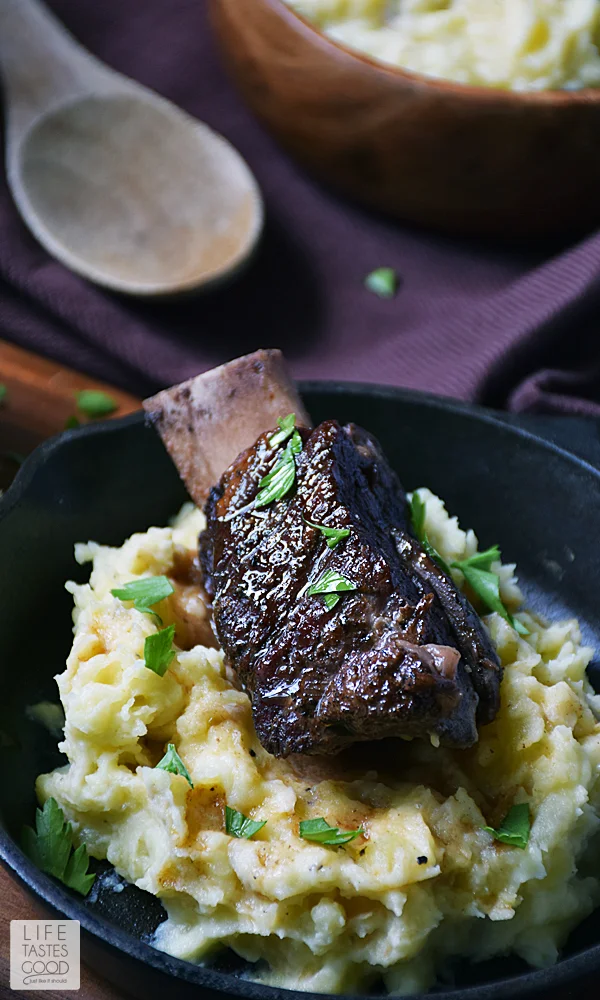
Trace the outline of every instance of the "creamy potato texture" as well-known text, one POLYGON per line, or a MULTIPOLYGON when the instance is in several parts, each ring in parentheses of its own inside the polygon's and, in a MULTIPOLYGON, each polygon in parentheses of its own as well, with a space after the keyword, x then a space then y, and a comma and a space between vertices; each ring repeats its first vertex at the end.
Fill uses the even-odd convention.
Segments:
MULTIPOLYGON (((220 651, 195 644, 180 591, 157 607, 165 622, 177 623, 178 655, 162 679, 143 665, 144 638, 157 628, 153 618, 110 596, 111 588, 151 574, 173 574, 193 556, 202 515, 187 508, 170 528, 153 528, 112 549, 91 543, 77 547, 77 560, 93 562, 90 585, 67 584, 75 600, 75 638, 66 671, 57 678, 66 719, 63 748, 69 764, 37 780, 39 799, 54 795, 92 856, 108 859, 122 876, 161 898, 168 916, 156 935, 155 946, 192 962, 206 961, 223 943, 257 965, 251 975, 268 983, 316 991, 357 991, 383 981, 391 992, 412 992, 428 987, 449 955, 462 954, 478 959, 514 951, 536 967, 552 963, 568 932, 600 899, 598 878, 587 873, 585 856, 599 827, 600 704, 584 674, 592 651, 582 646, 576 620, 548 625, 525 613, 519 615, 532 632, 523 639, 497 614, 485 618, 505 668, 501 711, 471 751, 454 752, 420 741, 357 746, 339 757, 274 759, 260 747, 253 728, 249 700, 225 668, 220 651), (482 827, 497 826, 514 802, 529 802, 533 824, 526 850, 499 843, 482 827), (320 817, 343 829, 364 828, 364 834, 340 849, 301 840, 299 821, 320 817), (267 825, 251 839, 235 839, 225 831, 225 805, 267 825), (195 784, 155 767, 170 742, 174 743, 195 784)), ((429 539, 449 562, 476 552, 477 539, 448 516, 440 500, 424 489, 429 539)), ((511 566, 498 566, 504 600, 515 609, 520 597, 511 566)))
POLYGON ((600 86, 600 0, 285 0, 289 5, 339 43, 360 51, 379 61, 419 73, 467 84, 521 90, 591 87, 600 86))

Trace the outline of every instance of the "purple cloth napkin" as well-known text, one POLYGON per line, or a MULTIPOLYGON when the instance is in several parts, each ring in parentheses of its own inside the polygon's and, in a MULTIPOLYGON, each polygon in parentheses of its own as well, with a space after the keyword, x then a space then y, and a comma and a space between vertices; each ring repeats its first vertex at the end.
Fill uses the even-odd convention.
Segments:
POLYGON ((282 152, 245 108, 227 78, 211 35, 203 0, 106 0, 99 4, 52 0, 52 6, 76 37, 110 65, 152 87, 220 131, 235 144, 254 171, 265 195, 268 219, 263 245, 251 267, 234 283, 207 296, 179 303, 156 304, 121 298, 94 287, 67 271, 36 244, 18 217, 4 181, 0 181, 0 336, 138 393, 147 393, 258 347, 282 347, 296 376, 390 383, 519 410, 600 413, 600 350, 596 320, 600 303, 600 236, 594 235, 571 247, 499 247, 439 237, 372 215, 322 189, 282 152), (381 265, 395 268, 402 281, 395 299, 382 301, 363 287, 364 275, 381 265))

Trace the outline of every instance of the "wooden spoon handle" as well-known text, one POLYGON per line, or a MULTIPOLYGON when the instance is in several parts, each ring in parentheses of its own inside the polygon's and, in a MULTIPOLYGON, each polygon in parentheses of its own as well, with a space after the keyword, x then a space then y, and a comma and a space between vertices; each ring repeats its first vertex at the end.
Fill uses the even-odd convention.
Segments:
POLYGON ((9 164, 11 147, 40 113, 79 93, 88 92, 97 81, 97 75, 108 76, 107 72, 84 50, 46 7, 38 0, 0 0, 0 71, 3 78, 8 127, 9 164))

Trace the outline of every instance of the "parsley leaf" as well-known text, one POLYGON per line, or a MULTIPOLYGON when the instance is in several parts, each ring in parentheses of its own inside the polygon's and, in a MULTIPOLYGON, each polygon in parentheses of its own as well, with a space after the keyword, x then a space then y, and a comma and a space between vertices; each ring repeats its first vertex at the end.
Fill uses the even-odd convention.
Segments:
POLYGON ((8 390, 6 385, 0 383, 0 405, 7 400, 8 390))
POLYGON ((275 500, 281 499, 287 494, 294 484, 296 475, 295 457, 302 449, 302 441, 297 431, 293 431, 291 438, 275 466, 261 481, 259 485, 259 491, 254 502, 254 507, 263 507, 275 500))
POLYGON ((55 877, 71 888, 85 896, 89 892, 96 876, 87 872, 89 859, 84 844, 73 851, 73 838, 71 824, 65 820, 63 812, 54 798, 48 798, 42 810, 36 809, 36 827, 35 831, 30 827, 24 827, 22 839, 24 849, 29 858, 44 872, 55 877))
POLYGON ((170 773, 183 776, 187 781, 193 790, 194 786, 189 774, 174 745, 170 742, 167 747, 167 752, 156 766, 156 768, 162 769, 170 773))
POLYGON ((273 434, 269 440, 269 444, 273 447, 276 447, 286 441, 292 434, 294 430, 296 417, 294 413, 290 413, 286 417, 278 418, 278 424, 280 429, 273 434))
POLYGON ((492 562, 501 561, 501 553, 499 548, 496 544, 483 552, 478 552, 460 563, 460 567, 466 566, 486 571, 490 571, 492 562))
POLYGON ((411 495, 410 506, 411 520, 415 535, 429 558, 433 560, 447 575, 451 577, 451 573, 450 568, 443 558, 431 544, 425 530, 426 505, 416 491, 411 495))
MULTIPOLYGON (((501 554, 499 547, 495 545, 484 551, 477 553, 465 560, 452 562, 452 567, 460 570, 473 590, 490 610, 499 613, 520 635, 528 635, 529 631, 523 624, 511 615, 505 607, 500 596, 499 579, 498 575, 490 570, 493 562, 500 560, 501 554)), ((425 531, 425 522, 426 508, 418 493, 414 492, 411 497, 410 505, 411 519, 414 532, 426 553, 433 560, 451 577, 450 567, 431 544, 425 531)))
POLYGON ((246 817, 241 813, 226 805, 226 832, 232 836, 238 838, 250 839, 256 833, 266 825, 266 821, 255 821, 246 817))
POLYGON ((83 895, 87 895, 91 888, 95 880, 95 874, 88 873, 89 857, 85 845, 82 844, 74 850, 67 863, 64 874, 63 880, 66 885, 83 895))
POLYGON ((348 537, 350 533, 350 529, 337 529, 313 523, 304 518, 305 521, 308 525, 317 530, 324 536, 327 542, 327 546, 332 549, 342 540, 348 537))
POLYGON ((426 507, 418 492, 414 491, 411 496, 410 505, 411 520, 414 532, 420 543, 425 536, 424 524, 425 526, 426 507))
POLYGON ((65 422, 64 429, 67 430, 76 428, 80 426, 81 424, 80 420, 74 415, 70 415, 65 422))
POLYGON ((498 574, 488 569, 480 568, 486 564, 489 568, 490 564, 501 556, 497 546, 483 553, 479 553, 467 560, 453 562, 452 566, 461 570, 468 584, 490 610, 497 613, 505 620, 521 635, 528 635, 529 631, 522 623, 512 616, 503 604, 500 594, 500 580, 498 574))
POLYGON ((393 298, 397 291, 399 283, 398 277, 396 271, 390 267, 381 267, 371 272, 365 279, 365 286, 375 294, 382 298, 393 298))
POLYGON ((321 576, 314 584, 310 585, 306 591, 307 596, 320 595, 324 595, 324 602, 330 611, 339 601, 339 593, 356 591, 357 587, 350 581, 335 571, 327 570, 321 576))
POLYGON ((153 615, 162 626, 162 620, 159 614, 152 610, 152 606, 158 603, 174 593, 174 588, 166 576, 153 576, 132 581, 119 588, 112 589, 110 594, 124 601, 132 601, 135 609, 143 613, 153 615))
POLYGON ((118 407, 117 402, 108 394, 100 390, 91 390, 90 389, 76 392, 77 408, 88 417, 92 419, 107 416, 115 411, 118 407))
POLYGON ((173 624, 146 637, 144 645, 144 654, 145 666, 161 677, 165 674, 172 661, 176 654, 176 652, 172 647, 175 631, 175 625, 173 624))
POLYGON ((498 829, 484 825, 483 829, 493 835, 496 840, 524 850, 528 844, 531 826, 529 806, 526 802, 512 806, 508 813, 502 821, 498 829))
POLYGON ((315 819, 300 822, 300 836, 304 839, 330 846, 339 846, 348 843, 365 832, 362 828, 350 831, 344 831, 329 825, 324 818, 315 819))

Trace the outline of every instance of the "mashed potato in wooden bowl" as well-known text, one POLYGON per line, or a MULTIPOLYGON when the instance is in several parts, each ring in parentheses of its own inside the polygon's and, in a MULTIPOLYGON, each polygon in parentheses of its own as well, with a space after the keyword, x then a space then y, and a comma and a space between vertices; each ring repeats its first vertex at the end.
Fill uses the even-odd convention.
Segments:
POLYGON ((596 0, 285 0, 291 7, 311 21, 334 40, 382 62, 418 73, 466 84, 520 90, 596 87, 600 85, 600 2, 596 0))
MULTIPOLYGON (((165 623, 176 625, 176 656, 163 677, 144 666, 144 642, 157 629, 152 617, 113 596, 110 591, 138 578, 165 575, 175 578, 195 554, 203 514, 187 506, 170 527, 149 529, 114 549, 92 543, 77 546, 77 561, 93 563, 89 585, 66 584, 75 601, 75 638, 66 671, 57 678, 67 721, 62 748, 70 763, 37 781, 39 800, 55 798, 94 858, 107 858, 122 876, 160 898, 169 916, 156 933, 155 947, 193 962, 205 962, 223 944, 255 964, 253 977, 267 983, 315 991, 358 991, 383 978, 390 992, 426 990, 448 958, 461 954, 477 959, 514 952, 536 967, 551 964, 570 930, 600 901, 600 880, 586 871, 586 855, 600 824, 600 703, 585 675, 592 651, 582 645, 577 621, 548 624, 525 612, 518 615, 530 632, 522 637, 497 613, 485 619, 504 667, 501 710, 471 750, 453 751, 422 741, 389 741, 371 751, 364 743, 338 757, 275 759, 260 746, 253 727, 250 700, 224 665, 221 651, 200 644, 189 626, 190 594, 180 587, 156 607, 165 623), (513 804, 528 804, 531 821, 528 843, 523 848, 499 841, 486 827, 497 829, 513 804), (362 831, 339 848, 303 839, 299 823, 323 817, 334 827, 362 831), (227 834, 227 808, 265 825, 248 837, 227 834), (155 767, 172 743, 190 778, 155 767)), ((476 553, 478 540, 448 515, 441 501, 424 488, 427 537, 448 563, 476 553)), ((512 566, 496 564, 504 603, 514 611, 521 601, 512 566)))

